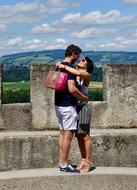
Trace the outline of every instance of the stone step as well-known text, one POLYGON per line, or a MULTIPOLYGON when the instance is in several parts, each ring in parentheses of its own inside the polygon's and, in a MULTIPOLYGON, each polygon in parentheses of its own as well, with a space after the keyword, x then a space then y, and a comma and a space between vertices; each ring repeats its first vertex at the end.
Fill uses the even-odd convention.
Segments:
MULTIPOLYGON (((57 166, 58 162, 58 131, 34 131, 30 132, 24 131, 18 131, 9 132, 5 131, 0 133, 0 171, 37 168, 49 167, 53 167, 57 166)), ((137 129, 111 129, 103 130, 95 129, 90 131, 93 138, 93 161, 96 166, 100 166, 123 167, 137 167, 137 129)), ((79 149, 78 147, 76 138, 74 137, 72 144, 70 155, 70 159, 72 163, 78 164, 80 157, 79 149)))
POLYGON ((76 190, 130 190, 136 190, 137 188, 137 168, 129 168, 105 167, 97 167, 95 170, 88 173, 83 174, 77 173, 67 173, 61 172, 56 168, 47 168, 39 169, 23 170, 13 171, 1 172, 0 175, 0 189, 5 190, 62 190, 60 189, 67 190, 73 189, 76 190))

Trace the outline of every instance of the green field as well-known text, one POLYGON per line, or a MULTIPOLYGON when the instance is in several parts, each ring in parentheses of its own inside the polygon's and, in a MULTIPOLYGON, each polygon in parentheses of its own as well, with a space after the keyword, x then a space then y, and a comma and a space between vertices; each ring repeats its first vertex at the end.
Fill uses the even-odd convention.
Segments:
POLYGON ((90 82, 89 88, 92 88, 99 89, 97 88, 102 89, 103 87, 103 83, 101 82, 90 82))
MULTIPOLYGON (((26 90, 30 89, 30 82, 29 81, 25 82, 27 81, 23 82, 4 82, 3 85, 3 90, 26 90)), ((102 82, 91 82, 89 86, 89 88, 96 88, 94 89, 102 88, 102 82)))
MULTIPOLYGON (((3 104, 16 103, 21 103, 30 102, 30 83, 29 81, 27 82, 4 82, 3 85, 2 102, 3 104)), ((102 83, 100 82, 91 82, 89 88, 89 94, 88 92, 89 101, 102 101, 103 99, 103 94, 102 83)))
POLYGON ((26 82, 4 82, 3 85, 3 90, 26 90, 30 89, 30 82, 28 81, 29 82, 24 81, 26 82))

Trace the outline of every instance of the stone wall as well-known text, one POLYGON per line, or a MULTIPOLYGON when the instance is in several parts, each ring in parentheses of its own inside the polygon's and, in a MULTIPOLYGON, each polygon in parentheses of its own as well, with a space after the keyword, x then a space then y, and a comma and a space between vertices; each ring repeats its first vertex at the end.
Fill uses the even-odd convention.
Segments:
POLYGON ((103 72, 104 78, 103 76, 104 82, 103 80, 104 98, 105 102, 94 102, 90 103, 92 108, 92 126, 95 128, 136 128, 137 126, 137 73, 137 65, 135 64, 130 65, 126 64, 121 64, 115 65, 109 64, 111 65, 103 65, 103 72))
MULTIPOLYGON (((108 128, 137 128, 137 82, 137 64, 127 65, 129 64, 118 64, 116 65, 111 64, 107 65, 103 65, 103 87, 104 101, 98 102, 89 102, 92 110, 92 114, 91 127, 103 129, 108 128)), ((31 81, 31 91, 30 89, 31 96, 31 100, 30 104, 23 104, 1 105, 1 95, 0 98, 0 127, 9 130, 42 130, 49 129, 51 130, 58 129, 58 124, 54 108, 54 90, 46 89, 43 83, 44 78, 47 74, 50 69, 54 69, 54 65, 40 64, 31 65, 30 69, 31 81)), ((0 96, 1 94, 1 86, 2 74, 1 70, 2 68, 0 65, 0 96)))

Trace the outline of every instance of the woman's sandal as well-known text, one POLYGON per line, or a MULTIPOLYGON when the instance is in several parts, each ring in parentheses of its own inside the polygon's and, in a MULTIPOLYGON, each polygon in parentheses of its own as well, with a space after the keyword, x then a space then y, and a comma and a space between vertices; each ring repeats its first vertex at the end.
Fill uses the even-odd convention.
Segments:
POLYGON ((79 170, 81 170, 85 164, 85 159, 82 159, 78 167, 79 170))
POLYGON ((82 160, 81 168, 80 169, 80 173, 86 173, 94 170, 95 168, 96 170, 96 167, 91 165, 91 162, 84 159, 85 160, 82 160))

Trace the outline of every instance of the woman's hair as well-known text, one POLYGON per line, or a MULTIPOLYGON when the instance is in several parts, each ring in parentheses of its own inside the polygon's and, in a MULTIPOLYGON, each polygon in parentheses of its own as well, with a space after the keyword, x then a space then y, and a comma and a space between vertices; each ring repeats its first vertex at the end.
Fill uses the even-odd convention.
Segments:
POLYGON ((88 57, 86 55, 85 59, 87 62, 87 70, 85 70, 89 73, 93 73, 92 72, 94 68, 94 64, 92 60, 88 57))
POLYGON ((81 48, 73 44, 69 45, 66 49, 65 53, 65 57, 68 57, 72 55, 72 53, 76 54, 80 54, 82 50, 81 49, 81 48))

